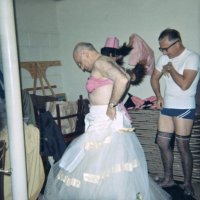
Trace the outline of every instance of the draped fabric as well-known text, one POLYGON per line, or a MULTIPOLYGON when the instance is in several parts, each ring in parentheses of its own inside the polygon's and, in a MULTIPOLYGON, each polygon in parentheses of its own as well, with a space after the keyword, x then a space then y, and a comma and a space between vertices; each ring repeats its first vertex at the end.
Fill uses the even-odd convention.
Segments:
POLYGON ((23 115, 24 120, 27 124, 31 124, 36 125, 35 113, 31 97, 29 93, 27 92, 29 91, 23 90, 22 91, 22 99, 23 115))
MULTIPOLYGON (((26 156, 27 176, 28 194, 28 198, 29 200, 33 200, 37 199, 39 195, 43 185, 44 181, 45 178, 43 165, 42 160, 40 154, 40 136, 38 128, 37 128, 32 125, 26 125, 24 122, 25 134, 25 142, 26 156)), ((11 178, 11 176, 4 176, 4 199, 7 200, 12 200, 11 178)), ((6 157, 5 164, 5 169, 10 170, 9 145, 7 145, 6 157)), ((6 128, 4 128, 0 133, 0 139, 6 140, 6 144, 9 144, 8 141, 8 133, 6 128)), ((20 185, 20 181, 19 179, 19 183, 20 185)))
POLYGON ((130 53, 129 56, 129 60, 128 62, 130 66, 135 66, 138 62, 146 60, 146 66, 147 74, 150 75, 152 74, 155 64, 155 58, 153 50, 150 47, 140 36, 134 33, 130 36, 131 41, 130 41, 132 45, 131 47, 133 48, 130 53))
POLYGON ((52 156, 54 160, 54 161, 58 161, 62 156, 66 148, 66 145, 64 141, 64 138, 61 131, 56 123, 53 118, 50 112, 49 111, 45 111, 47 112, 40 113, 39 118, 39 123, 41 139, 41 155, 44 156, 52 156))
POLYGON ((80 136, 71 142, 59 162, 55 163, 52 167, 49 174, 44 194, 44 199, 47 200, 127 200, 136 200, 140 195, 143 200, 153 200, 157 199, 162 200, 169 199, 169 195, 165 192, 155 183, 148 176, 146 160, 143 150, 131 126, 130 121, 126 114, 125 110, 120 106, 117 107, 117 118, 113 121, 108 118, 106 114, 107 106, 91 106, 90 111, 86 116, 85 121, 85 133, 80 136))
POLYGON ((4 86, 4 80, 2 71, 0 69, 0 99, 5 99, 5 95, 4 86))

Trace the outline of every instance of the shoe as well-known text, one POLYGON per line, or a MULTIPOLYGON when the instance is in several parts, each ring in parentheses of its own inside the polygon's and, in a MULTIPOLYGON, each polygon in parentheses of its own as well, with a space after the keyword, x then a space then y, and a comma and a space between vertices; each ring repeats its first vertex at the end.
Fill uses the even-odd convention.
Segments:
POLYGON ((195 194, 193 188, 185 187, 184 188, 184 195, 188 196, 192 196, 192 198, 195 194))
POLYGON ((184 190, 184 195, 189 199, 191 199, 193 197, 195 196, 194 190, 192 186, 187 186, 184 184, 180 184, 182 185, 178 185, 184 190), (188 197, 192 197, 190 198, 188 197))
POLYGON ((167 182, 169 183, 162 182, 158 184, 163 188, 166 188, 175 186, 176 184, 174 181, 172 182, 167 182))
POLYGON ((159 185, 163 188, 166 188, 175 186, 176 184, 173 180, 167 181, 163 179, 159 179, 156 181, 158 184, 159 185))
POLYGON ((197 199, 190 195, 185 195, 184 193, 184 199, 182 200, 197 200, 197 199))

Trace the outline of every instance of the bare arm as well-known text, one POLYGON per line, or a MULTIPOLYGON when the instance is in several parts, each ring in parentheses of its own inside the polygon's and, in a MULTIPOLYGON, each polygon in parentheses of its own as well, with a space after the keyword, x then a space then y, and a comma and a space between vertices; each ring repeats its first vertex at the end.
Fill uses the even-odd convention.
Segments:
POLYGON ((163 67, 163 72, 164 74, 168 73, 170 74, 172 78, 176 83, 182 90, 187 90, 191 85, 197 74, 197 71, 193 70, 189 70, 189 69, 184 70, 183 75, 182 75, 177 72, 172 64, 173 63, 169 63, 163 67))
POLYGON ((163 98, 161 94, 160 88, 160 84, 159 81, 163 74, 163 73, 160 72, 156 69, 155 68, 151 77, 151 85, 154 92, 158 100, 158 106, 163 107, 164 103, 163 98))
MULTIPOLYGON (((95 69, 98 70, 103 77, 111 79, 113 82, 113 88, 111 96, 109 102, 114 104, 117 105, 120 101, 129 85, 130 77, 124 70, 119 67, 116 63, 111 60, 98 60, 95 64, 95 69)), ((107 115, 112 119, 114 119, 116 116, 116 112, 115 107, 113 108, 108 107, 107 111, 107 115)))

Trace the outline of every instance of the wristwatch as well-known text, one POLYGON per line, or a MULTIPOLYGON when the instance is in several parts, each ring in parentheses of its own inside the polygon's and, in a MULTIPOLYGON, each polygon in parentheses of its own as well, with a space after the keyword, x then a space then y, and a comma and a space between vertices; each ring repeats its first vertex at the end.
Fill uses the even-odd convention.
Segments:
POLYGON ((117 105, 111 102, 107 105, 111 108, 113 108, 117 106, 117 105))

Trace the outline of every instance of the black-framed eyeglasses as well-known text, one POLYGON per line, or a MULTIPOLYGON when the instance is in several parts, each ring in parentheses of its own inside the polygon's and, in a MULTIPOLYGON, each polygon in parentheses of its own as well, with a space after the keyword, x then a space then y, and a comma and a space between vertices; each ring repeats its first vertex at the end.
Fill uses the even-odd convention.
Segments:
POLYGON ((160 46, 159 50, 162 52, 165 52, 163 51, 167 52, 169 48, 170 48, 178 42, 180 41, 178 40, 176 41, 166 48, 161 48, 160 46))

